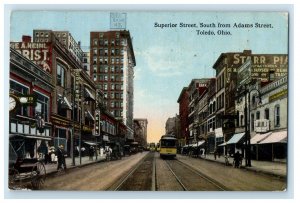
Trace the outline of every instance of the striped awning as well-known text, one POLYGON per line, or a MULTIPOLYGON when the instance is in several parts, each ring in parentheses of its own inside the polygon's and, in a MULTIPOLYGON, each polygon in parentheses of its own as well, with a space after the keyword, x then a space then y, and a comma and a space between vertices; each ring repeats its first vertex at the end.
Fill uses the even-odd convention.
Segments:
POLYGON ((203 139, 202 141, 198 141, 198 145, 197 143, 192 144, 191 146, 194 147, 199 147, 205 143, 205 141, 203 139))
POLYGON ((245 134, 244 132, 242 133, 234 134, 231 139, 227 142, 227 146, 229 144, 235 144, 241 141, 245 134))
POLYGON ((265 139, 258 144, 262 144, 279 143, 287 143, 287 131, 285 130, 282 131, 272 132, 272 134, 265 139))
POLYGON ((273 133, 269 132, 268 133, 260 134, 256 134, 252 139, 251 137, 250 144, 258 144, 264 140, 273 133))

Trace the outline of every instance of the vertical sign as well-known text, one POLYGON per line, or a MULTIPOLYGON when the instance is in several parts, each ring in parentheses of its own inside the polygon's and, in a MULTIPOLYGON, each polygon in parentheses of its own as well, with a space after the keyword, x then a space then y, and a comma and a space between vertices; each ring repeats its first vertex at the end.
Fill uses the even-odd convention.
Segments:
POLYGON ((95 136, 99 136, 100 134, 100 111, 97 110, 95 113, 96 113, 95 118, 96 122, 95 123, 95 136))
POLYGON ((80 91, 81 93, 80 86, 80 72, 77 70, 75 70, 75 101, 76 103, 80 101, 80 91))

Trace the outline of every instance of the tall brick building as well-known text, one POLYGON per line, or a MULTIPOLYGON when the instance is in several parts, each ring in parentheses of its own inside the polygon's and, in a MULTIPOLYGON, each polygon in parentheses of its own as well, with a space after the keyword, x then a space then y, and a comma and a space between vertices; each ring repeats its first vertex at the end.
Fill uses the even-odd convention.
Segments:
POLYGON ((185 141, 188 140, 189 136, 189 128, 188 119, 189 109, 188 111, 189 103, 189 96, 188 92, 187 87, 184 87, 182 90, 178 99, 177 102, 179 105, 179 112, 180 128, 180 138, 182 145, 185 145, 185 141))
POLYGON ((101 32, 98 31, 90 33, 90 75, 92 79, 97 85, 97 89, 101 89, 103 92, 107 102, 107 108, 117 119, 122 120, 128 128, 127 138, 133 139, 133 95, 134 91, 133 84, 134 70, 133 68, 136 64, 132 43, 129 31, 113 31, 101 32))

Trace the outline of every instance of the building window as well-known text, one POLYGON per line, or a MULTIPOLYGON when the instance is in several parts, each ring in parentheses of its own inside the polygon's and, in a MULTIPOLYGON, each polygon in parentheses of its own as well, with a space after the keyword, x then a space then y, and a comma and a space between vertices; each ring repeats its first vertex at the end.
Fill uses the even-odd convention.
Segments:
POLYGON ((256 120, 259 120, 260 118, 260 112, 258 110, 256 113, 256 120))
POLYGON ((254 114, 251 114, 251 131, 254 131, 254 122, 255 118, 254 120, 254 114))
POLYGON ((240 117, 240 126, 243 126, 244 116, 242 114, 240 117))
POLYGON ((275 127, 281 126, 280 125, 280 106, 278 105, 276 105, 274 110, 275 110, 274 114, 275 116, 275 120, 274 118, 275 124, 274 122, 275 127))
POLYGON ((265 109, 265 113, 264 118, 268 120, 269 120, 269 109, 265 109))
POLYGON ((33 108, 33 114, 36 115, 38 114, 41 115, 44 120, 45 121, 47 122, 48 121, 49 105, 49 97, 45 96, 46 95, 41 94, 38 92, 34 92, 35 97, 36 95, 37 100, 35 108, 33 108))
POLYGON ((111 90, 114 90, 115 89, 115 85, 113 84, 111 84, 111 90))
POLYGON ((60 86, 65 87, 65 69, 63 65, 62 67, 62 65, 58 63, 57 66, 57 85, 60 86))
POLYGON ((236 127, 239 127, 239 123, 240 125, 239 120, 239 111, 237 111, 237 112, 236 116, 237 114, 236 127))
POLYGON ((108 40, 106 38, 104 41, 104 45, 107 46, 108 46, 108 40))
POLYGON ((99 49, 99 55, 102 56, 104 55, 104 50, 103 49, 99 49))
POLYGON ((97 39, 94 39, 93 41, 93 45, 97 46, 97 39))

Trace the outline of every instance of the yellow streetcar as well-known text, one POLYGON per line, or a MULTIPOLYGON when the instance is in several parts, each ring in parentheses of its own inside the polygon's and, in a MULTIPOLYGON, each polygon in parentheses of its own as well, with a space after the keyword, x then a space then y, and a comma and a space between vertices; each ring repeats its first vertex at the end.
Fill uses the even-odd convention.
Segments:
POLYGON ((177 140, 174 135, 163 135, 160 140, 160 156, 161 158, 165 158, 169 157, 172 158, 176 157, 177 152, 177 148, 176 143, 177 145, 177 140))
POLYGON ((160 143, 157 143, 156 147, 156 151, 159 152, 160 152, 160 143))
POLYGON ((150 151, 153 152, 155 151, 155 143, 150 143, 150 151))

